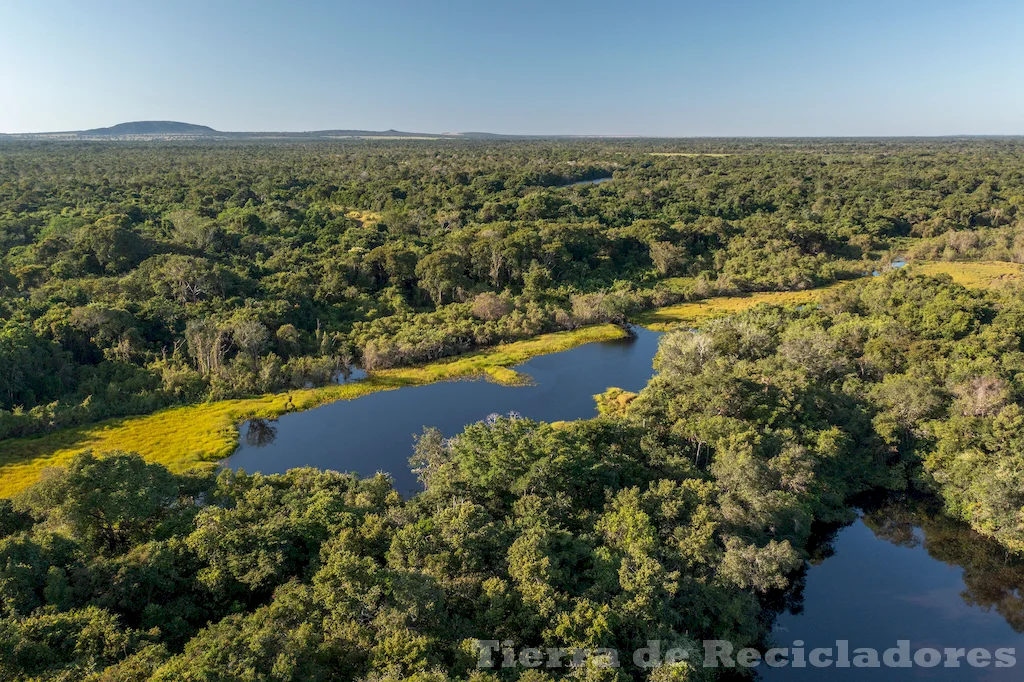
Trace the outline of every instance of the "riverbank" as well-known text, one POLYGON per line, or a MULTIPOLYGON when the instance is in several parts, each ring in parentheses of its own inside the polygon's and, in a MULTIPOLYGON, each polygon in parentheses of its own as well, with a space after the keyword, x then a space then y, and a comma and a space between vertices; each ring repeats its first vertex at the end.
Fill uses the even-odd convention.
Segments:
MULTIPOLYGON (((528 380, 510 368, 533 357, 563 351, 587 343, 621 338, 625 332, 612 324, 544 335, 434 362, 426 365, 385 370, 356 382, 244 399, 222 401, 171 408, 148 415, 108 420, 94 424, 67 429, 38 437, 0 441, 0 497, 8 497, 33 484, 46 467, 63 465, 76 453, 87 448, 99 451, 121 450, 135 452, 176 472, 196 466, 213 466, 234 451, 238 438, 238 424, 249 418, 273 419, 291 411, 302 411, 340 400, 350 400, 380 391, 483 375, 500 384, 516 385, 528 380)), ((803 305, 814 301, 827 292, 868 278, 860 278, 802 291, 756 293, 742 296, 722 296, 653 310, 639 315, 635 322, 656 331, 696 327, 709 319, 738 313, 760 304, 803 305)), ((946 274, 965 287, 990 288, 1024 280, 1024 270, 1019 264, 1000 262, 926 262, 907 265, 912 271, 930 275, 946 274)))
MULTIPOLYGON (((802 305, 816 301, 824 294, 850 284, 867 280, 870 275, 856 279, 839 281, 822 287, 798 291, 762 292, 733 296, 722 296, 651 310, 639 315, 636 320, 638 324, 656 331, 668 331, 678 328, 694 328, 709 319, 738 313, 760 304, 783 305, 802 305)), ((910 262, 905 267, 912 273, 933 276, 948 275, 958 284, 968 288, 991 289, 1024 282, 1024 266, 1014 263, 990 261, 929 261, 925 262, 910 262)))
POLYGON ((819 288, 800 291, 768 292, 761 292, 740 296, 721 296, 652 310, 639 315, 636 322, 647 328, 657 331, 667 331, 677 328, 692 328, 709 319, 738 313, 760 304, 783 305, 800 305, 814 301, 824 293, 855 280, 849 280, 819 288))
POLYGON ((58 431, 44 436, 0 441, 0 497, 9 497, 33 484, 45 468, 64 464, 81 450, 137 452, 149 461, 161 463, 176 473, 197 466, 213 466, 233 452, 237 444, 239 423, 250 418, 273 419, 289 412, 307 410, 327 403, 358 398, 372 393, 456 379, 485 376, 492 381, 506 385, 520 385, 529 379, 510 368, 538 355, 561 352, 583 344, 624 338, 625 332, 616 325, 601 325, 544 335, 438 361, 427 365, 384 370, 355 382, 243 399, 229 400, 171 408, 148 415, 108 420, 95 424, 58 431))
MULTIPOLYGON (((786 648, 802 647, 807 651, 846 640, 851 648, 864 648, 881 652, 896 645, 899 639, 962 646, 983 647, 991 651, 1021 647, 1024 606, 1024 559, 1007 556, 1004 548, 943 512, 940 500, 888 494, 859 507, 858 520, 840 528, 822 527, 805 574, 798 578, 800 609, 783 611, 776 619, 770 646, 786 648)), ((907 669, 883 667, 871 671, 872 682, 901 682, 907 678, 967 682, 998 679, 1019 679, 1019 672, 1005 678, 992 676, 992 670, 965 665, 954 670, 914 678, 907 669)), ((810 682, 823 679, 868 679, 860 676, 845 677, 832 665, 804 667, 762 668, 760 678, 764 682, 810 682)))
POLYGON ((1001 261, 928 261, 930 262, 912 263, 913 271, 925 275, 936 276, 945 274, 951 276, 955 282, 969 288, 997 288, 1024 281, 1024 266, 1019 264, 1001 261))

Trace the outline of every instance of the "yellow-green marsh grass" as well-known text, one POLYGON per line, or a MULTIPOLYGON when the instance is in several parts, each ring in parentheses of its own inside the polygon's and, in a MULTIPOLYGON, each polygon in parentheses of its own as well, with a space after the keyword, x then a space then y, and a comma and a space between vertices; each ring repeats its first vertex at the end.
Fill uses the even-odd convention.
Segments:
POLYGON ((1021 282, 1024 277, 1024 268, 1020 264, 997 261, 977 261, 975 262, 926 262, 920 263, 912 262, 910 266, 913 272, 929 275, 935 275, 946 274, 951 276, 955 282, 969 288, 995 288, 1015 282, 1021 282))
POLYGON ((786 305, 794 305, 805 304, 815 300, 825 291, 841 286, 844 281, 824 287, 800 291, 774 292, 763 292, 740 296, 722 296, 661 308, 645 313, 638 318, 638 322, 645 327, 658 331, 665 331, 678 327, 697 327, 700 323, 712 318, 735 314, 761 304, 786 305))
POLYGON ((607 416, 621 415, 625 413, 629 405, 639 394, 616 387, 610 387, 603 393, 593 396, 595 400, 599 414, 607 416))
POLYGON ((160 463, 178 473, 196 466, 213 466, 235 449, 238 437, 238 425, 246 419, 255 417, 271 419, 290 411, 303 410, 334 401, 354 399, 374 392, 456 379, 482 376, 505 385, 523 385, 531 380, 510 368, 538 355, 561 352, 586 343, 622 338, 626 332, 614 325, 602 325, 544 335, 442 360, 422 366, 382 370, 365 379, 351 383, 236 400, 228 400, 166 409, 150 415, 109 420, 95 424, 61 430, 44 436, 0 441, 0 497, 8 497, 33 484, 44 468, 64 464, 80 451, 90 448, 98 452, 120 450, 139 453, 149 461, 160 463))
POLYGON ((673 277, 658 280, 657 285, 660 287, 672 292, 683 293, 689 291, 697 281, 697 277, 673 277))
MULTIPOLYGON (((788 292, 764 292, 741 296, 722 296, 658 309, 644 313, 637 319, 640 324, 653 330, 664 331, 678 327, 697 327, 700 323, 709 319, 737 313, 763 303, 778 305, 798 305, 808 303, 818 299, 822 293, 843 285, 845 281, 814 289, 788 292)), ((988 261, 972 262, 913 262, 907 266, 912 272, 933 276, 943 274, 950 275, 956 283, 969 288, 993 288, 1016 282, 1024 281, 1024 266, 1015 263, 988 261)))

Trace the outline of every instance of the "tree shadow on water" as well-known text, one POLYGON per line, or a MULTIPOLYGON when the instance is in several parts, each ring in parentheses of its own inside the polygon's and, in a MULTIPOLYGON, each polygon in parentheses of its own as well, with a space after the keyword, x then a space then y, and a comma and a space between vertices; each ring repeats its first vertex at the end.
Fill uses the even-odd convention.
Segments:
POLYGON ((273 443, 277 436, 277 428, 272 421, 257 418, 249 420, 244 438, 247 445, 258 448, 267 446, 273 443))
POLYGON ((941 507, 935 500, 897 499, 867 511, 862 519, 876 536, 899 546, 910 547, 921 546, 934 559, 963 570, 962 578, 965 586, 961 596, 967 605, 998 613, 1016 633, 1024 633, 1024 559, 1009 552, 995 541, 976 532, 961 522, 942 513, 941 507))

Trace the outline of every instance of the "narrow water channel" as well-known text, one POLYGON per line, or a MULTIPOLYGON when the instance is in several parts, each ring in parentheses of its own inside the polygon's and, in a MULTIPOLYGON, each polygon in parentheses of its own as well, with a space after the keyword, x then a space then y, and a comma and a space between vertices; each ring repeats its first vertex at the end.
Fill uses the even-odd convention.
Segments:
POLYGON ((606 176, 588 180, 574 181, 561 186, 566 187, 585 185, 592 185, 601 184, 613 180, 613 176, 606 176))

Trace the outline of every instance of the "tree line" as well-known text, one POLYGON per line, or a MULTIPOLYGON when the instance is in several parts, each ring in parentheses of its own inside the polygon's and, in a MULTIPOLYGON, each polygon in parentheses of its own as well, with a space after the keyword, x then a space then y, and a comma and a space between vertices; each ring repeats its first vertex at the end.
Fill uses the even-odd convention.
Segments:
MULTIPOLYGON (((720 672, 685 663, 652 671, 595 668, 479 671, 474 640, 514 640, 517 644, 634 651, 656 638, 673 647, 694 649, 701 639, 726 639, 738 646, 762 646, 824 529, 853 520, 851 502, 867 490, 937 493, 945 508, 1017 553, 1024 549, 1019 520, 1024 503, 1019 429, 1024 371, 1024 294, 1018 290, 970 291, 950 281, 899 272, 836 290, 815 307, 763 307, 662 338, 656 375, 638 396, 594 420, 552 425, 512 416, 488 418, 448 440, 432 428, 419 435, 411 461, 424 490, 404 500, 384 474, 365 479, 302 468, 275 476, 228 471, 175 475, 132 454, 85 454, 0 508, 0 671, 11 680, 299 680, 324 679, 498 682, 502 680, 711 680, 720 672)), ((923 522, 939 557, 964 565, 971 600, 994 606, 1019 630, 1021 563, 993 546, 964 541, 947 520, 924 521, 913 512, 873 513, 865 520, 893 542, 914 542, 908 528, 923 522)))
MULTIPOLYGON (((118 415, 144 413, 165 405, 328 383, 357 362, 372 368, 423 361, 502 341, 604 320, 622 320, 641 308, 724 292, 804 288, 869 271, 871 257, 910 238, 955 238, 959 244, 1016 228, 1024 205, 1019 142, 1011 140, 711 141, 381 141, 123 144, 3 141, 0 156, 0 439, 118 415), (611 175, 613 182, 570 186, 571 182, 611 175)), ((1007 237, 993 253, 1020 261, 1022 253, 1016 237, 1007 237)))

